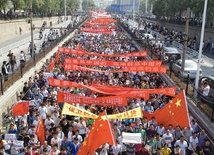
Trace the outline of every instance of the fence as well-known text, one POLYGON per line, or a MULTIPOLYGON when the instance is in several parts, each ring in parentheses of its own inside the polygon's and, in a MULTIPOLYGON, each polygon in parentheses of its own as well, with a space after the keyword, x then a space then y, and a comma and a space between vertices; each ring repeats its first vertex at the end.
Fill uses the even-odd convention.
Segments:
MULTIPOLYGON (((3 76, 0 72, 0 91, 3 96, 5 90, 9 88, 12 84, 22 77, 26 72, 34 66, 34 59, 29 59, 23 67, 23 65, 19 65, 14 72, 10 75, 9 76, 7 81, 3 82, 3 76)), ((46 47, 41 48, 39 53, 35 53, 35 63, 39 62, 41 59, 51 51, 53 50, 53 48, 57 46, 59 42, 60 42, 77 28, 84 22, 86 21, 88 17, 86 17, 74 27, 72 29, 65 31, 62 34, 56 41, 48 43, 46 47)))

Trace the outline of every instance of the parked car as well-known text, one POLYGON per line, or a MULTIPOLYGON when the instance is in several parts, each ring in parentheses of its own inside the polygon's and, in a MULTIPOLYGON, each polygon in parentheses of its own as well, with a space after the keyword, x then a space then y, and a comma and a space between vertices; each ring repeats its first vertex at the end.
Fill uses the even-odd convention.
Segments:
MULTIPOLYGON (((172 71, 179 76, 185 78, 187 78, 188 73, 189 74, 189 78, 191 79, 195 79, 196 78, 197 68, 197 63, 192 60, 185 60, 184 73, 182 73, 182 59, 177 60, 175 63, 172 64, 172 71)), ((200 78, 202 75, 202 71, 200 68, 200 76, 199 74, 200 78)))
POLYGON ((181 59, 181 54, 176 48, 172 47, 168 47, 164 46, 163 48, 163 52, 162 59, 164 62, 170 62, 170 61, 173 56, 173 62, 179 59, 181 59))

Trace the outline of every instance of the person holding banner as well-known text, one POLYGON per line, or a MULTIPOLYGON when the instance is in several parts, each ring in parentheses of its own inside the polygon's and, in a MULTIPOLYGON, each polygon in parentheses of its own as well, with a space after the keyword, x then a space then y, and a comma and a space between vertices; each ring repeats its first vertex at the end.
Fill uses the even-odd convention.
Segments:
POLYGON ((150 153, 152 152, 148 150, 145 146, 145 143, 144 145, 143 143, 142 148, 138 153, 137 151, 136 155, 153 155, 150 153))

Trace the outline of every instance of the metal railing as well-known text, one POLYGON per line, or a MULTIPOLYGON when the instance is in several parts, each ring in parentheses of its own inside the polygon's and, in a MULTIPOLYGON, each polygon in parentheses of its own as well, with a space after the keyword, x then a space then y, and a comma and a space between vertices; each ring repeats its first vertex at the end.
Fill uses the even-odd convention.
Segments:
MULTIPOLYGON (((17 67, 16 68, 12 74, 9 74, 6 81, 5 80, 2 74, 0 72, 0 94, 3 95, 5 90, 6 90, 15 82, 19 79, 28 71, 33 67, 34 67, 34 61, 33 59, 29 59, 31 60, 26 61, 24 65, 20 65, 17 67)), ((69 30, 63 31, 62 35, 56 40, 52 42, 49 42, 46 46, 41 48, 39 51, 39 53, 35 53, 35 64, 36 63, 38 62, 43 58, 51 51, 53 50, 53 48, 57 46, 59 42, 60 42, 71 33, 76 29, 84 22, 86 21, 88 17, 86 17, 75 26, 71 29, 69 30)))

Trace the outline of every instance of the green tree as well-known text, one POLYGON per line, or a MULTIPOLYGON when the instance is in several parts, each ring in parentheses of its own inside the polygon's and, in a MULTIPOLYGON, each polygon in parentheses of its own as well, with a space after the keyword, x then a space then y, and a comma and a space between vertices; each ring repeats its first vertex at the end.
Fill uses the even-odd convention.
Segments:
POLYGON ((14 14, 16 10, 20 10, 25 8, 25 4, 24 0, 11 0, 13 7, 14 14))
POLYGON ((94 9, 95 7, 94 1, 92 0, 83 0, 82 5, 82 9, 86 11, 90 11, 90 9, 94 9))
POLYGON ((6 10, 8 7, 8 0, 0 0, 0 10, 3 10, 4 17, 6 14, 6 10))

